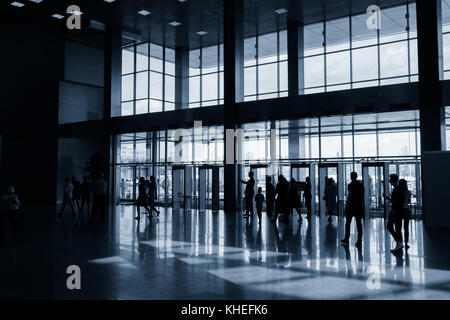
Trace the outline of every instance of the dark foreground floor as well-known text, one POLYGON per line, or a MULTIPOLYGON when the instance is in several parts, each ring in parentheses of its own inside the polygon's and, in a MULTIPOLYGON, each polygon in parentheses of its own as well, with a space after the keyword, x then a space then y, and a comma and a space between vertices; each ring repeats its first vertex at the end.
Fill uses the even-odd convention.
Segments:
MULTIPOLYGON (((53 207, 36 207, 27 209, 26 231, 18 235, 8 231, 6 249, 0 253, 0 298, 79 299, 450 299, 450 232, 424 230, 422 223, 413 221, 410 226, 411 248, 395 256, 390 253, 393 243, 382 219, 366 220, 363 248, 359 250, 352 245, 347 248, 338 244, 343 235, 344 219, 329 223, 325 217, 314 217, 310 223, 306 221, 300 225, 295 217, 288 220, 282 217, 276 227, 264 218, 260 228, 256 220, 246 220, 236 213, 163 210, 158 221, 149 221, 143 214, 140 223, 133 219, 136 209, 132 206, 118 206, 110 216, 112 222, 101 227, 88 225, 85 217, 72 218, 68 209, 62 219, 55 218, 53 207), (77 264, 81 269, 82 289, 70 291, 66 286, 66 267, 77 264)), ((356 240, 353 232, 351 242, 356 240)))

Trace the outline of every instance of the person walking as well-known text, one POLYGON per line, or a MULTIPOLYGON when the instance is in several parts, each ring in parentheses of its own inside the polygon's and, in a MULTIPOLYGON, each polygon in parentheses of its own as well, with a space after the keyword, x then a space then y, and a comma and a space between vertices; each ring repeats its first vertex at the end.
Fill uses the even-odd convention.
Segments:
POLYGON ((390 200, 391 204, 391 208, 388 219, 387 229, 390 233, 396 242, 396 246, 391 252, 395 253, 403 248, 403 242, 402 237, 401 228, 403 213, 403 206, 405 194, 399 186, 399 178, 397 174, 390 174, 389 179, 390 184, 394 187, 390 197, 384 196, 385 199, 390 200))
POLYGON ((157 199, 157 188, 156 181, 154 176, 150 176, 150 180, 148 186, 148 203, 150 210, 149 218, 152 218, 152 211, 155 211, 157 215, 156 217, 158 217, 160 213, 160 211, 156 209, 155 204, 155 203, 157 199))
POLYGON ((72 212, 72 216, 74 217, 76 216, 76 212, 75 207, 73 201, 73 186, 69 178, 65 178, 65 183, 63 187, 63 201, 61 209, 58 215, 60 217, 61 217, 67 205, 71 206, 72 212))
POLYGON ((362 247, 362 238, 363 234, 362 223, 362 219, 364 211, 364 192, 365 192, 363 184, 357 180, 358 176, 356 172, 351 172, 351 182, 348 186, 348 195, 346 207, 346 214, 345 235, 344 239, 341 240, 341 244, 345 245, 349 245, 350 232, 351 222, 353 217, 355 218, 357 227, 358 235, 358 239, 354 246, 358 247, 362 247))
POLYGON ((253 215, 253 204, 254 188, 255 184, 254 175, 253 171, 250 171, 248 175, 250 180, 246 181, 240 179, 240 182, 246 185, 244 193, 245 208, 246 214, 245 212, 244 217, 254 216, 253 215))
POLYGON ((73 186, 73 201, 78 210, 80 210, 81 206, 80 207, 81 189, 81 185, 79 181, 74 177, 72 177, 72 181, 71 182, 73 186))
POLYGON ((255 200, 257 213, 259 221, 259 225, 260 223, 261 225, 263 204, 265 200, 264 196, 262 193, 262 188, 260 187, 258 187, 257 193, 255 196, 255 200))
POLYGON ((306 218, 309 219, 311 218, 312 212, 311 202, 312 200, 312 186, 310 181, 310 177, 306 177, 306 181, 305 188, 303 196, 305 201, 305 205, 307 209, 307 214, 306 218))
POLYGON ((281 176, 280 174, 276 187, 276 192, 277 196, 275 204, 275 212, 273 220, 272 218, 272 223, 276 223, 278 215, 281 213, 282 214, 286 214, 288 213, 289 197, 289 184, 282 174, 281 176))
POLYGON ((328 220, 331 224, 332 220, 332 215, 336 212, 337 206, 337 186, 333 178, 329 178, 327 183, 325 187, 323 200, 325 200, 327 211, 328 216, 329 216, 328 220))
POLYGON ((290 209, 292 213, 294 209, 297 211, 299 217, 298 222, 302 222, 303 220, 301 214, 301 201, 299 191, 299 187, 297 181, 293 178, 292 177, 290 182, 289 189, 289 197, 290 209))
POLYGON ((403 223, 404 237, 405 249, 409 249, 409 244, 408 246, 409 238, 409 222, 411 218, 411 211, 409 206, 411 202, 411 193, 408 189, 407 181, 404 179, 400 179, 399 182, 399 186, 400 190, 403 194, 403 208, 402 215, 403 223))
POLYGON ((147 205, 148 203, 147 199, 148 195, 147 196, 148 190, 148 185, 144 177, 140 177, 139 179, 138 192, 138 196, 136 204, 137 208, 137 215, 135 218, 136 220, 140 220, 140 208, 143 207, 147 210, 150 216, 151 216, 151 211, 148 207, 147 205))
POLYGON ((107 192, 108 186, 107 182, 102 178, 104 177, 103 173, 99 173, 96 180, 92 183, 93 202, 92 207, 92 216, 90 222, 93 223, 97 217, 99 210, 100 212, 101 223, 103 223, 105 218, 106 202, 107 192))
POLYGON ((272 180, 270 176, 267 176, 266 181, 266 208, 267 216, 270 217, 273 215, 274 204, 275 198, 275 188, 271 181, 272 180))

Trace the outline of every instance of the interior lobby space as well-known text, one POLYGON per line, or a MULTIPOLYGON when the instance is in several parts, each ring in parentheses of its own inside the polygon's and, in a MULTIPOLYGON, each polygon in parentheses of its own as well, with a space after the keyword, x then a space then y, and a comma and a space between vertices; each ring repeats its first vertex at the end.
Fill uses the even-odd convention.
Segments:
POLYGON ((78 0, 77 5, 67 0, 19 0, 0 3, 0 34, 7 45, 0 53, 0 166, 0 300, 450 300, 450 24, 450 0, 335 0, 331 1, 261 0, 78 0))

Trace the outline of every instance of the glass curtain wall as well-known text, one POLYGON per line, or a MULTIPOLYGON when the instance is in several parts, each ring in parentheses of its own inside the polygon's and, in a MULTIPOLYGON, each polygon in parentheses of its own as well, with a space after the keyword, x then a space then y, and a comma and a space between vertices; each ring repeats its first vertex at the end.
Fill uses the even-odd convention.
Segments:
POLYGON ((223 84, 224 74, 223 44, 206 47, 194 50, 190 50, 189 55, 189 108, 217 105, 224 103, 224 82, 223 84))
POLYGON ((446 121, 446 138, 447 150, 450 151, 450 107, 445 107, 446 121))
POLYGON ((254 37, 244 39, 244 101, 250 101, 275 98, 280 97, 286 97, 288 93, 287 51, 287 30, 281 30, 273 33, 258 35, 254 37))
POLYGON ((142 44, 136 44, 123 48, 122 53, 122 71, 121 116, 133 115, 174 110, 175 94, 175 51, 169 48, 160 46, 152 43, 144 43, 142 44))
POLYGON ((322 92, 418 81, 416 7, 415 2, 387 8, 381 10, 381 29, 369 29, 366 24, 368 14, 354 15, 303 26, 304 42, 304 53, 299 62, 304 64, 304 88, 300 88, 300 94, 308 94, 322 92))
POLYGON ((444 80, 450 79, 450 0, 441 0, 442 24, 442 39, 443 61, 443 68, 444 80))
MULTIPOLYGON (((158 188, 158 200, 162 203, 169 201, 172 195, 172 166, 176 165, 180 166, 187 165, 193 166, 195 173, 197 167, 204 165, 223 165, 224 143, 223 126, 212 126, 208 127, 193 128, 125 134, 118 135, 119 145, 117 152, 119 162, 115 164, 119 169, 121 187, 120 200, 136 200, 138 180, 142 176, 148 179, 151 174, 155 176, 158 188)), ((197 193, 198 185, 195 178, 192 186, 193 194, 197 193)), ((223 191, 223 176, 220 187, 223 191)))

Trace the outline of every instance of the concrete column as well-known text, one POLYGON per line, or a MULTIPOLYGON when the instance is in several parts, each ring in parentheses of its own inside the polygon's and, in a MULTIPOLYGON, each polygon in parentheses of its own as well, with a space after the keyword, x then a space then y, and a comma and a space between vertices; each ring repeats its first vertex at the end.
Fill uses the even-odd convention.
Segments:
POLYGON ((120 29, 107 26, 105 32, 105 50, 104 95, 104 119, 121 115, 121 76, 122 60, 121 56, 122 52, 121 45, 121 33, 120 29))
POLYGON ((446 146, 445 131, 445 112, 442 106, 442 98, 441 85, 439 81, 442 77, 441 65, 442 49, 441 4, 440 0, 417 0, 417 7, 418 58, 419 76, 420 117, 421 141, 422 152, 445 150, 446 146))
MULTIPOLYGON (((244 58, 243 17, 244 5, 242 0, 223 0, 224 12, 224 109, 224 123, 225 135, 227 129, 231 129, 235 130, 237 127, 236 118, 237 110, 235 104, 243 101, 244 91, 244 73, 243 66, 244 58)), ((237 203, 237 162, 231 163, 224 162, 224 191, 225 195, 224 208, 226 212, 235 212, 237 203)), ((226 160, 227 143, 224 143, 225 153, 226 160)), ((235 139, 233 134, 233 141, 235 139)))
POLYGON ((304 65, 302 61, 299 61, 299 58, 303 56, 304 44, 303 29, 300 25, 298 21, 289 21, 288 24, 288 30, 287 28, 288 36, 288 88, 289 96, 296 96, 300 93, 303 93, 304 83, 304 65))
POLYGON ((189 107, 189 48, 179 47, 175 51, 176 68, 175 71, 175 110, 186 109, 189 107))

